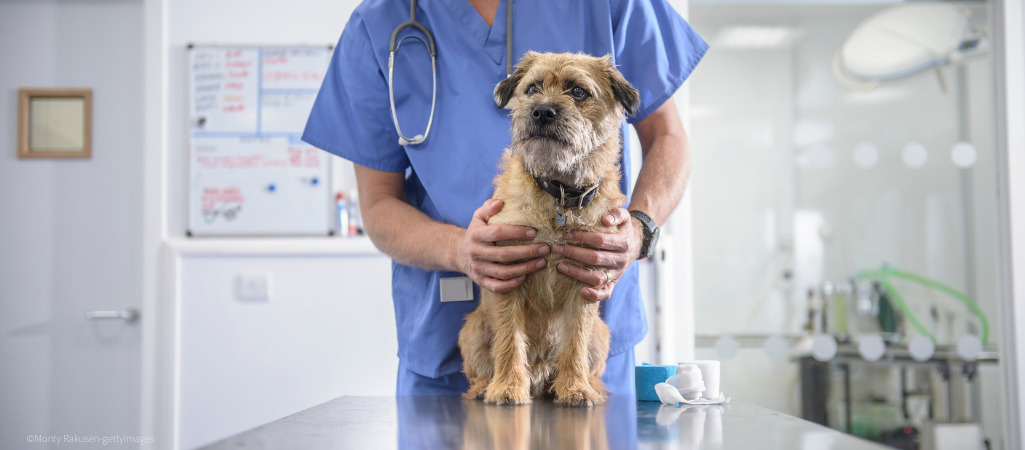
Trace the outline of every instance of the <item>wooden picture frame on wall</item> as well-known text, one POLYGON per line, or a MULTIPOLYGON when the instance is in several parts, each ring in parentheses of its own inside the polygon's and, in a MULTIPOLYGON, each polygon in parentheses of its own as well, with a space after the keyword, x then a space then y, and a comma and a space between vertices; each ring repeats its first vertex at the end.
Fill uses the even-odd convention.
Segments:
POLYGON ((35 89, 23 88, 18 90, 18 158, 91 158, 92 107, 91 100, 92 93, 91 89, 35 89))

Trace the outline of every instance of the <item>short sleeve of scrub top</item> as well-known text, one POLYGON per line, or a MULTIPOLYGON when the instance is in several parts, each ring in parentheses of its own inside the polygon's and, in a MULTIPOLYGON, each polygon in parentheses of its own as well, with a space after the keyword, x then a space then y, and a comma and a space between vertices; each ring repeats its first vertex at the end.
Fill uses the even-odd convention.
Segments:
POLYGON ((666 1, 634 0, 611 0, 613 17, 612 22, 615 50, 614 59, 624 77, 640 92, 641 104, 634 116, 627 120, 631 123, 635 123, 647 117, 669 99, 684 82, 707 51, 708 45, 666 1))
POLYGON ((347 26, 339 41, 302 137, 307 143, 361 165, 381 171, 402 172, 410 165, 403 148, 399 145, 391 119, 386 76, 374 62, 375 56, 369 43, 359 37, 365 33, 365 23, 354 16, 347 26))
MULTIPOLYGON (((416 19, 433 32, 437 46, 437 107, 432 128, 423 145, 399 147, 390 111, 387 80, 388 42, 394 27, 409 19, 409 0, 366 0, 356 8, 340 39, 322 87, 309 118, 303 137, 306 142, 368 168, 406 173, 406 190, 412 205, 436 221, 466 227, 474 211, 491 196, 499 159, 511 140, 508 111, 497 109, 492 98, 493 86, 505 78, 505 48, 506 0, 501 0, 491 28, 466 0, 420 0, 416 19)), ((672 96, 707 50, 707 45, 665 0, 513 0, 513 54, 516 59, 528 50, 543 52, 581 52, 598 56, 610 54, 626 78, 640 92, 641 104, 631 122, 642 120, 672 96)), ((455 341, 466 314, 476 308, 480 290, 476 288, 473 302, 440 302, 439 279, 463 274, 425 271, 393 262, 392 290, 398 336, 400 366, 430 378, 459 372, 462 361, 455 341)), ((396 110, 404 133, 409 137, 423 131, 429 112, 431 84, 430 60, 424 47, 408 39, 396 56, 395 77, 396 110)), ((638 281, 638 265, 634 263, 618 282, 611 299, 601 302, 602 317, 611 329, 610 356, 627 351, 642 340, 648 328, 638 281)), ((629 194, 630 159, 628 143, 624 142, 622 190, 629 194)))

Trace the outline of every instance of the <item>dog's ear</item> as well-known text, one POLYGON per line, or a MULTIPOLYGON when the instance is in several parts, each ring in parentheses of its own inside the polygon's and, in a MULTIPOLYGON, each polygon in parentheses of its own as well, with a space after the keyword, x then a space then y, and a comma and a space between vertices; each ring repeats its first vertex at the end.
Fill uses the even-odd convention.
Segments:
POLYGON ((611 61, 611 55, 607 55, 603 58, 608 62, 607 74, 609 81, 611 90, 616 101, 622 105, 627 116, 633 116, 640 102, 639 92, 633 87, 629 83, 615 67, 611 61))
POLYGON ((504 108, 515 93, 518 85, 539 53, 532 51, 528 51, 519 62, 511 75, 496 85, 493 95, 496 103, 499 108, 504 108))

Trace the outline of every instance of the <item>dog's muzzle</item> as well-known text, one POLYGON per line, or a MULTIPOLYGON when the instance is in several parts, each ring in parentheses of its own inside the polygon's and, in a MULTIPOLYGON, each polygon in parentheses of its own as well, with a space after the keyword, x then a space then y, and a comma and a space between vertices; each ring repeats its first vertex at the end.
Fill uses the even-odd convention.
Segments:
POLYGON ((531 115, 537 125, 542 126, 546 125, 554 121, 557 116, 557 111, 552 107, 548 105, 537 105, 532 111, 531 115))

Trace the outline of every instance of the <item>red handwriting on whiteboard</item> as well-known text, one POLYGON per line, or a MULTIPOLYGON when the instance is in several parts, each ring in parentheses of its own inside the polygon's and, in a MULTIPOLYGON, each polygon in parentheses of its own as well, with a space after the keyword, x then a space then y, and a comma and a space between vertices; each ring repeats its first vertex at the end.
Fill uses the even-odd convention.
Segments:
POLYGON ((260 165, 264 155, 239 155, 235 156, 197 156, 196 162, 202 169, 245 169, 257 167, 260 165))
POLYGON ((265 82, 321 82, 323 81, 323 74, 309 71, 284 71, 264 70, 263 77, 265 82))
POLYGON ((319 168, 321 165, 320 151, 315 148, 293 147, 289 147, 287 150, 289 164, 293 167, 319 168))
POLYGON ((287 64, 288 60, 287 56, 282 54, 283 55, 268 56, 264 57, 263 62, 264 65, 274 65, 287 64))
POLYGON ((202 209, 205 211, 215 210, 220 204, 231 203, 240 204, 244 202, 244 197, 238 187, 231 187, 220 189, 219 188, 205 187, 201 199, 202 209))
POLYGON ((307 148, 305 151, 305 155, 304 166, 308 168, 319 168, 321 165, 320 150, 313 148, 307 148))
POLYGON ((302 164, 302 149, 290 147, 287 150, 288 155, 288 159, 291 166, 296 167, 300 167, 302 164))
POLYGON ((225 113, 237 113, 245 111, 245 106, 244 102, 245 100, 244 96, 238 95, 225 95, 222 99, 223 104, 222 111, 225 113))
POLYGON ((245 199, 238 188, 227 188, 223 189, 211 188, 205 188, 201 198, 202 210, 202 217, 207 224, 212 224, 220 217, 227 221, 232 221, 239 217, 245 199))

